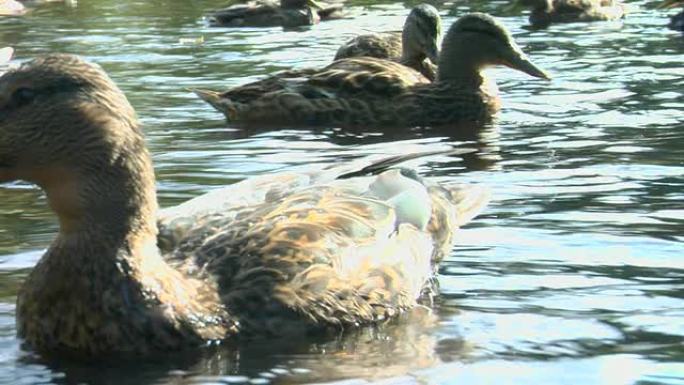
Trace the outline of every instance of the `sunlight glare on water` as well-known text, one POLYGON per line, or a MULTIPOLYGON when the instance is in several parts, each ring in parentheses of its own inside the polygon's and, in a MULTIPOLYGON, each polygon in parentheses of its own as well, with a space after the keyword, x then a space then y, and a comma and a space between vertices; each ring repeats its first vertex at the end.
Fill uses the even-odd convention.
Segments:
POLYGON ((244 346, 210 347, 198 354, 174 354, 161 360, 103 365, 44 359, 20 347, 14 320, 16 292, 54 236, 57 226, 40 189, 22 182, 0 185, 0 383, 42 384, 47 383, 129 384, 300 383, 340 381, 351 385, 383 380, 388 384, 507 384, 684 385, 684 94, 684 36, 666 29, 667 12, 653 9, 654 1, 630 1, 636 10, 622 22, 559 25, 543 30, 525 30, 526 14, 503 14, 507 1, 462 1, 437 4, 446 26, 468 11, 484 11, 499 16, 534 62, 554 77, 547 83, 503 67, 486 71, 497 79, 504 106, 496 121, 476 131, 427 129, 346 131, 335 128, 247 130, 228 125, 220 114, 186 90, 193 87, 221 89, 253 81, 278 70, 321 66, 329 63, 340 44, 358 33, 401 29, 410 4, 349 2, 351 18, 327 22, 302 30, 209 28, 201 15, 224 4, 218 0, 178 1, 124 1, 80 1, 75 9, 58 4, 43 5, 21 18, 0 18, 0 45, 16 48, 15 64, 49 52, 77 53, 101 65, 125 92, 143 122, 156 169, 161 206, 171 206, 214 188, 258 175, 313 165, 330 164, 372 154, 395 154, 454 146, 478 150, 461 158, 438 158, 409 163, 422 173, 441 180, 483 183, 493 190, 491 205, 457 236, 458 246, 439 268, 440 291, 431 315, 423 309, 388 325, 350 332, 336 339, 255 341, 244 346))

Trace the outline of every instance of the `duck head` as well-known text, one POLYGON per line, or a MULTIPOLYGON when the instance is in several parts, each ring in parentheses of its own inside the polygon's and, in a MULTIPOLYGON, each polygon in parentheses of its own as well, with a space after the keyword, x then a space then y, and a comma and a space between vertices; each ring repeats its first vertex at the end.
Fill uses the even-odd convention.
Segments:
POLYGON ((60 218, 62 224, 73 223, 74 216, 81 216, 86 213, 95 215, 106 204, 121 204, 124 195, 141 197, 132 191, 148 191, 154 180, 151 164, 134 111, 123 94, 99 66, 87 63, 78 57, 69 55, 51 55, 36 59, 6 73, 0 79, 0 182, 23 180, 37 184, 46 191, 50 205, 60 218), (106 189, 104 181, 113 179, 137 181, 126 188, 131 191, 109 191, 98 201, 89 201, 84 191, 92 189, 106 189))
POLYGON ((438 69, 438 80, 445 81, 467 77, 479 77, 479 72, 486 67, 502 65, 521 71, 531 76, 546 79, 550 79, 549 75, 533 63, 516 43, 511 35, 502 24, 489 15, 481 13, 473 13, 460 18, 450 27, 443 42, 438 69))
POLYGON ((134 111, 122 93, 99 66, 86 63, 78 57, 67 55, 52 55, 33 60, 5 73, 0 79, 0 181, 19 179, 40 182, 40 178, 32 177, 38 170, 45 167, 70 166, 82 163, 84 156, 83 151, 91 148, 101 150, 105 157, 116 157, 116 147, 127 141, 134 141, 139 135, 134 111), (111 120, 121 124, 105 124, 111 120))
POLYGON ((421 4, 413 8, 406 20, 403 30, 402 41, 405 56, 410 56, 405 58, 409 60, 416 58, 422 61, 426 57, 436 64, 438 61, 438 42, 441 36, 441 18, 437 10, 432 6, 428 4, 421 4))

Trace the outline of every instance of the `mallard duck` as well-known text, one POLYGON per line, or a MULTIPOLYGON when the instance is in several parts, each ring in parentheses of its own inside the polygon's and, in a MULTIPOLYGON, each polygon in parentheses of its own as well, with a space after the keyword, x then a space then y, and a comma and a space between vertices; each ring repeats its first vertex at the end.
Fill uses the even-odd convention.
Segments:
POLYGON ((275 0, 256 0, 241 4, 234 4, 226 8, 214 12, 208 16, 209 25, 228 27, 269 27, 274 26, 293 27, 316 24, 320 21, 338 17, 342 6, 338 5, 323 6, 314 0, 280 0, 280 4, 275 0))
POLYGON ((529 17, 530 24, 535 27, 545 27, 553 23, 586 22, 616 20, 623 18, 626 12, 625 6, 618 0, 514 0, 513 5, 508 9, 513 10, 524 7, 532 7, 532 11, 529 17))
POLYGON ((332 331, 378 322, 415 306, 424 286, 433 275, 434 267, 451 249, 454 231, 478 213, 488 199, 487 189, 473 185, 435 184, 410 170, 390 168, 398 162, 427 154, 402 155, 383 159, 367 159, 304 172, 287 172, 251 178, 158 213, 152 162, 135 112, 121 91, 100 67, 71 55, 54 54, 32 60, 0 76, 0 183, 17 180, 31 181, 43 189, 59 221, 59 233, 25 281, 18 294, 16 310, 18 335, 34 350, 47 353, 58 352, 99 358, 112 354, 143 354, 194 346, 238 336, 263 335, 267 336, 332 331))
MULTIPOLYGON (((674 30, 680 31, 684 32, 684 9, 680 12, 672 16, 668 27, 674 30)), ((660 7, 665 8, 684 7, 684 0, 664 0, 660 7)))
POLYGON ((0 0, 0 16, 16 16, 21 15, 26 13, 26 9, 24 5, 16 0, 0 0))
POLYGON ((446 125, 464 121, 486 120, 500 107, 495 82, 487 79, 481 71, 487 67, 501 64, 537 77, 548 79, 548 75, 532 63, 517 45, 505 27, 489 15, 476 13, 462 17, 451 26, 443 42, 436 81, 432 82, 413 69, 391 61, 367 57, 344 59, 336 61, 322 69, 288 71, 222 93, 204 90, 194 90, 198 95, 224 114, 230 122, 269 124, 297 124, 311 126, 340 126, 344 127, 375 126, 402 127, 446 125))
POLYGON ((441 33, 441 19, 437 10, 429 4, 421 4, 414 7, 406 19, 402 32, 393 32, 381 34, 369 34, 355 37, 340 47, 337 52, 334 61, 345 58, 366 56, 394 60, 417 70, 430 80, 434 80, 436 75, 436 67, 433 63, 438 63, 438 43, 441 33))

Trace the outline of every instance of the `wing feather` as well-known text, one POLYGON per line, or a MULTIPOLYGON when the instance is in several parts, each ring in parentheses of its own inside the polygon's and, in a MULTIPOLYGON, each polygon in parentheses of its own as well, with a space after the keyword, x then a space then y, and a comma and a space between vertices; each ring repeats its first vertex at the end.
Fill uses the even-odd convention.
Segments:
MULTIPOLYGON (((331 175, 319 177, 333 179, 326 183, 311 182, 318 177, 310 175, 303 178, 284 177, 274 184, 249 181, 246 186, 271 186, 245 199, 252 204, 225 204, 230 213, 198 209, 192 217, 196 224, 187 231, 170 259, 186 273, 211 277, 218 285, 222 301, 238 322, 242 333, 252 332, 282 334, 287 327, 289 333, 341 327, 380 321, 414 306, 433 275, 434 265, 451 250, 454 230, 474 216, 486 204, 487 194, 481 189, 458 185, 450 186, 431 185, 412 174, 390 169, 377 176, 336 179, 331 175), (414 196, 430 200, 429 204, 418 209, 427 210, 428 226, 419 225, 398 215, 393 196, 416 190, 423 190, 414 196), (294 191, 273 193, 273 186, 297 186, 294 191), (378 194, 378 183, 386 187, 378 194)), ((362 167, 389 165, 393 161, 384 159, 362 167)), ((350 174, 348 168, 336 168, 335 176, 350 174)))

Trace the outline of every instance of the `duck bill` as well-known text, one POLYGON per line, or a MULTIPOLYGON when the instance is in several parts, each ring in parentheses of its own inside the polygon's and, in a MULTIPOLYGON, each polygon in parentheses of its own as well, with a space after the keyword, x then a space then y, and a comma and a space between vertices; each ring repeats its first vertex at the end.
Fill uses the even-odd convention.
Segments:
POLYGON ((501 64, 525 73, 531 76, 547 80, 551 80, 551 78, 547 72, 538 67, 524 54, 520 48, 516 46, 512 46, 508 53, 504 55, 501 64))

